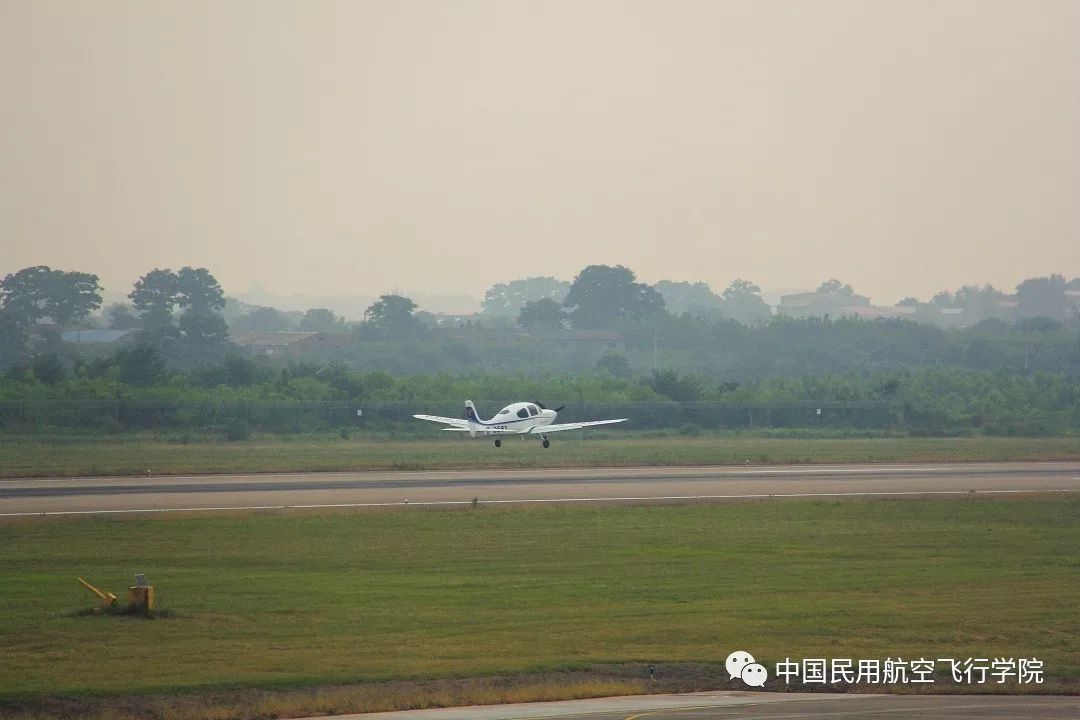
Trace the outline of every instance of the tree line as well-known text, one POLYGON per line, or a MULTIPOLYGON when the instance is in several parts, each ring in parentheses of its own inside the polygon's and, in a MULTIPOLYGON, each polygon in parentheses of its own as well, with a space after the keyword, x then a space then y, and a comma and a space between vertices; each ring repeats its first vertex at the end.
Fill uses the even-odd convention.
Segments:
POLYGON ((410 425, 409 416, 419 409, 449 414, 459 414, 464 398, 476 400, 489 412, 516 397, 568 405, 568 416, 603 410, 631 413, 640 428, 663 426, 739 427, 767 425, 785 427, 869 427, 923 433, 967 432, 1010 435, 1045 435, 1080 431, 1080 377, 1038 373, 1024 375, 944 368, 928 368, 876 374, 763 379, 743 382, 721 381, 662 369, 631 378, 599 371, 581 375, 540 377, 490 373, 393 375, 380 371, 360 373, 338 363, 325 366, 297 363, 278 368, 243 355, 229 355, 221 362, 185 371, 171 370, 139 348, 121 350, 112 359, 100 359, 69 368, 39 360, 36 365, 0 375, 0 427, 25 431, 47 430, 60 416, 68 429, 103 430, 200 427, 227 418, 266 430, 295 431, 305 413, 315 411, 315 429, 392 421, 410 425), (357 420, 356 408, 367 409, 366 420, 357 420))
MULTIPOLYGON (((1075 284, 1058 275, 1024 280, 1013 297, 1018 306, 1047 314, 1005 321, 990 316, 965 328, 947 329, 906 319, 865 320, 853 317, 797 319, 772 315, 754 283, 737 278, 719 295, 703 283, 643 283, 626 267, 594 265, 584 268, 571 283, 542 277, 496 284, 485 296, 484 312, 475 321, 443 325, 408 297, 385 294, 369 306, 362 321, 349 323, 326 308, 313 308, 288 318, 277 309, 246 306, 228 298, 214 276, 206 268, 154 269, 137 279, 125 304, 115 304, 104 311, 112 328, 132 331, 135 341, 108 360, 128 374, 138 367, 194 368, 221 363, 245 332, 296 329, 332 333, 343 340, 320 361, 340 363, 354 371, 385 370, 393 374, 493 372, 507 374, 606 374, 629 379, 667 368, 688 376, 736 381, 851 373, 881 373, 907 368, 946 366, 986 371, 1080 373, 1080 334, 1075 316, 1063 313, 1066 294, 1075 284), (614 340, 564 344, 558 339, 570 331, 602 330, 614 332, 614 340), (518 308, 516 321, 504 314, 518 308)), ((58 366, 72 373, 77 362, 100 361, 104 351, 71 346, 58 339, 64 329, 86 326, 102 302, 98 276, 38 266, 21 270, 0 279, 0 367, 54 374, 58 366)), ((987 286, 938 295, 929 302, 994 306, 1001 293, 987 286)), ((842 296, 854 294, 852 286, 829 279, 818 290, 842 296)))
MULTIPOLYGON (((183 267, 178 271, 155 269, 140 277, 129 294, 132 310, 114 307, 114 322, 127 328, 137 328, 137 342, 153 349, 163 356, 181 362, 220 360, 228 346, 228 329, 222 314, 225 302, 224 290, 206 268, 183 267)), ((26 359, 33 349, 35 339, 47 346, 57 347, 57 334, 66 329, 80 326, 102 303, 100 279, 95 274, 57 270, 44 266, 33 266, 5 276, 0 282, 0 364, 7 365, 26 359)))
POLYGON ((533 277, 496 284, 487 290, 482 304, 483 316, 491 318, 515 318, 521 328, 548 328, 571 327, 581 329, 609 328, 622 320, 643 320, 686 313, 717 313, 745 324, 767 322, 773 313, 760 296, 761 288, 752 282, 736 278, 721 294, 717 294, 705 283, 662 280, 652 286, 638 281, 635 272, 623 266, 590 265, 582 269, 571 283, 551 277, 533 277))

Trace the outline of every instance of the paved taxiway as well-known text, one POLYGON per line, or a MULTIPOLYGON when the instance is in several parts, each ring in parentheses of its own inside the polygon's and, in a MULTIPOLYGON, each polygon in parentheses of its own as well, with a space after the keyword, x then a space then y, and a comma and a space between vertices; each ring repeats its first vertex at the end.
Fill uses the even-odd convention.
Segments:
POLYGON ((847 720, 866 720, 918 718, 922 720, 999 720, 1025 718, 1037 720, 1080 719, 1080 698, 1063 696, 881 695, 723 692, 707 692, 678 695, 652 695, 553 702, 437 709, 341 716, 327 720, 361 719, 366 720, 535 720, 561 718, 584 720, 723 720, 745 719, 806 720, 841 717, 847 720))
POLYGON ((553 470, 294 473, 191 476, 17 479, 0 481, 0 518, 31 514, 63 514, 215 510, 467 504, 474 499, 490 504, 613 502, 685 502, 767 498, 895 496, 947 497, 974 494, 1003 495, 1036 492, 1070 493, 1080 491, 1080 462, 1027 462, 1023 463, 967 463, 729 467, 656 467, 553 470))

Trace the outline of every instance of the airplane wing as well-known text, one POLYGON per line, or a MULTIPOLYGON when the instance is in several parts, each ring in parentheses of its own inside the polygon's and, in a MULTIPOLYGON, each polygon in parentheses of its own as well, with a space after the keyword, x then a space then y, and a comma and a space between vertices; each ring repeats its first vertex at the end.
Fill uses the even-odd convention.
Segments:
POLYGON ((468 420, 461 418, 455 418, 417 414, 412 417, 419 419, 454 426, 448 429, 455 429, 468 430, 470 424, 468 420))
POLYGON ((561 431, 579 429, 595 426, 619 423, 627 421, 627 419, 617 419, 593 421, 573 423, 554 424, 545 426, 535 426, 529 431, 533 434, 543 434, 561 431))
MULTIPOLYGON (((412 417, 419 419, 453 426, 441 429, 445 431, 468 432, 474 429, 468 420, 461 418, 456 418, 416 414, 412 417)), ((476 424, 475 430, 479 435, 514 434, 520 434, 528 430, 523 431, 511 429, 493 428, 476 424)))

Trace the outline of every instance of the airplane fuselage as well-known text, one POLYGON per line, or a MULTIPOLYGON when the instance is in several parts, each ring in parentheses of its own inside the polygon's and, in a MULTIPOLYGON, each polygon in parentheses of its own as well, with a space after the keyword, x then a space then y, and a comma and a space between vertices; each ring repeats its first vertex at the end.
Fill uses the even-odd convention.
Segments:
POLYGON ((505 407, 490 419, 485 421, 478 417, 473 406, 467 406, 466 413, 471 430, 475 430, 476 436, 503 435, 509 432, 517 432, 523 434, 535 434, 534 429, 553 424, 557 416, 557 412, 553 410, 540 408, 535 403, 517 402, 505 407))

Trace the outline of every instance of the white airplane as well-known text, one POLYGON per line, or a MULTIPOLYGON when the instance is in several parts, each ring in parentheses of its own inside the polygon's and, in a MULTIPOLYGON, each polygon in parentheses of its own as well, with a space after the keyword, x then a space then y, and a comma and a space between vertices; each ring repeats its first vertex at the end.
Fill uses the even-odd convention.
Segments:
POLYGON ((494 447, 501 447, 503 435, 541 435, 543 448, 548 448, 550 444, 548 433, 624 422, 628 419, 617 419, 555 424, 556 415, 564 406, 552 410, 537 402, 517 402, 506 406, 488 421, 481 420, 472 401, 468 399, 465 404, 465 418, 455 418, 417 414, 413 416, 418 419, 450 425, 442 430, 456 432, 468 432, 473 439, 479 436, 495 436, 494 447))

